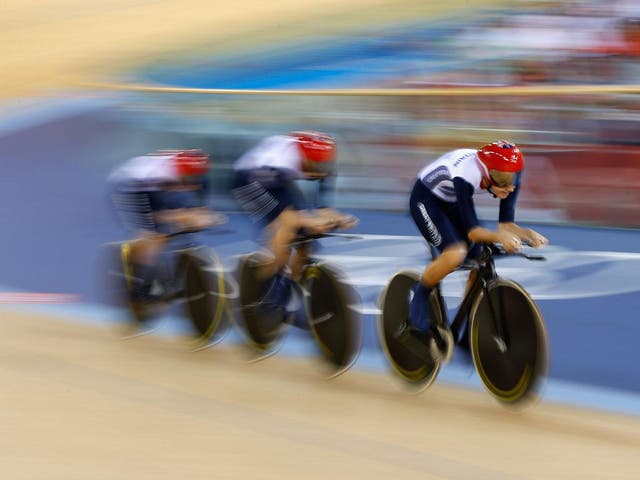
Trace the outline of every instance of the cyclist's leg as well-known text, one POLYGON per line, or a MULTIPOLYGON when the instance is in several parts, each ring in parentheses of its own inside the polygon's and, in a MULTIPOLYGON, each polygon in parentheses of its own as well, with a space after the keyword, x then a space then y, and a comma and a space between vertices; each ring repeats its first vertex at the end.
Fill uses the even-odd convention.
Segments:
POLYGON ((253 223, 263 230, 263 240, 272 256, 256 267, 256 276, 262 281, 273 278, 273 280, 265 298, 270 304, 281 305, 290 290, 290 280, 284 271, 291 257, 291 244, 296 237, 300 222, 299 218, 300 214, 296 207, 297 192, 293 183, 285 178, 278 171, 271 169, 262 169, 253 171, 242 171, 236 172, 236 179, 232 193, 241 206, 249 215, 253 223))
POLYGON ((305 213, 304 208, 305 201, 301 191, 293 181, 284 178, 277 186, 271 186, 271 191, 283 209, 269 224, 268 229, 273 232, 267 246, 273 254, 273 263, 264 264, 262 274, 264 278, 273 277, 271 296, 273 301, 276 305, 285 306, 289 301, 292 294, 292 282, 300 278, 302 270, 308 261, 309 245, 301 245, 296 248, 292 248, 293 241, 304 232, 305 213), (285 271, 290 268, 290 275, 285 271))
POLYGON ((129 260, 131 267, 133 276, 137 279, 137 288, 132 291, 133 295, 144 298, 150 295, 151 285, 156 276, 158 259, 163 251, 166 244, 166 237, 162 234, 154 232, 145 231, 137 234, 135 239, 130 244, 130 251, 129 260))
MULTIPOLYGON (((469 343, 469 324, 468 319, 464 323, 464 327, 455 340, 462 351, 466 363, 470 363, 472 362, 469 343)), ((482 248, 481 244, 477 243, 475 245, 467 240, 468 251, 465 260, 477 260, 481 257, 482 248)), ((457 210, 453 210, 449 216, 456 229, 460 232, 464 230, 462 218, 457 210)), ((465 286, 465 295, 468 293, 477 275, 477 270, 471 270, 465 286)))
POLYGON ((466 245, 447 213, 451 209, 443 202, 436 197, 418 180, 412 192, 410 200, 410 210, 413 220, 427 242, 441 252, 437 257, 424 268, 419 281, 412 290, 414 294, 410 304, 409 321, 410 326, 421 332, 426 333, 430 326, 428 315, 428 299, 431 291, 443 278, 460 265, 467 254, 466 245))
POLYGON ((288 207, 268 226, 268 231, 271 235, 268 236, 267 247, 273 256, 271 262, 265 263, 262 268, 261 274, 265 279, 281 273, 290 262, 292 257, 292 249, 291 245, 297 237, 300 223, 299 215, 298 211, 288 207))
POLYGON ((121 224, 131 234, 132 238, 128 243, 127 268, 129 275, 130 293, 133 299, 147 299, 155 274, 157 260, 166 243, 166 238, 159 230, 154 218, 154 207, 157 203, 152 192, 137 189, 127 184, 118 184, 112 187, 111 196, 112 205, 121 224))
MULTIPOLYGON (((439 256, 425 268, 420 279, 413 288, 413 296, 409 305, 409 317, 403 331, 399 332, 398 340, 405 344, 405 346, 413 351, 418 351, 420 344, 428 346, 432 358, 444 358, 447 362, 451 355, 455 341, 448 328, 441 326, 436 322, 432 322, 430 316, 430 299, 431 291, 445 276, 456 268, 464 259, 466 252, 463 243, 458 242, 446 247, 439 256)), ((442 311, 444 321, 446 313, 442 311)), ((440 308, 445 309, 444 304, 440 308)))
POLYGON ((301 278, 302 272, 304 268, 309 262, 309 257, 311 253, 312 247, 310 244, 306 243, 301 245, 300 245, 295 249, 290 262, 291 274, 292 278, 297 281, 301 278))

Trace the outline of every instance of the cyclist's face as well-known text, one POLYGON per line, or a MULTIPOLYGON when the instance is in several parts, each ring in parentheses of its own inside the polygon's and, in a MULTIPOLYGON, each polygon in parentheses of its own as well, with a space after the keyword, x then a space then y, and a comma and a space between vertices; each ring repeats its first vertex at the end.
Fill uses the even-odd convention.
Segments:
POLYGON ((326 168, 331 166, 321 162, 313 162, 307 159, 303 159, 302 164, 302 169, 304 173, 306 178, 319 178, 326 177, 329 173, 328 168, 326 168))
POLYGON ((513 186, 506 187, 502 187, 492 186, 491 190, 495 196, 502 200, 506 198, 514 191, 515 187, 513 186))
POLYGON ((489 171, 490 180, 493 186, 501 188, 505 188, 513 185, 515 174, 514 172, 505 172, 493 169, 489 171))
POLYGON ((489 171, 489 179, 491 191, 499 198, 502 199, 506 198, 511 193, 515 190, 515 185, 513 184, 515 177, 515 172, 505 172, 494 170, 489 171))
POLYGON ((195 175, 191 175, 187 176, 183 175, 184 176, 180 176, 180 182, 176 185, 176 189, 183 190, 199 190, 203 189, 204 181, 202 176, 195 175))

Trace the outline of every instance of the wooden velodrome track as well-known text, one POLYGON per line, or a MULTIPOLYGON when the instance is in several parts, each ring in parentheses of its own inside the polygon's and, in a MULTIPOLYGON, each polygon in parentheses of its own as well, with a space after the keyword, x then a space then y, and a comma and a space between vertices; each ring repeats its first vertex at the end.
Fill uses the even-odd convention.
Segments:
POLYGON ((0 477, 8 479, 164 478, 351 479, 637 479, 640 444, 640 420, 540 403, 521 413, 506 411, 485 393, 436 385, 420 395, 407 395, 383 375, 352 370, 331 381, 324 380, 317 365, 310 360, 276 357, 248 365, 242 348, 222 346, 190 353, 186 339, 169 339, 154 335, 122 340, 120 327, 108 328, 6 310, 0 312, 0 426, 0 477))
MULTIPOLYGON (((39 314, 0 310, 0 479, 178 479, 362 478, 367 479, 638 479, 640 443, 640 419, 543 404, 518 414, 504 410, 485 393, 437 385, 421 395, 404 395, 387 376, 353 370, 333 381, 325 381, 311 359, 289 359, 278 356, 257 364, 247 364, 242 349, 226 346, 191 354, 184 340, 149 336, 123 341, 117 328, 104 328, 39 314)), ((321 27, 328 33, 370 22, 406 18, 489 2, 480 0, 451 0, 447 2, 362 0, 296 0, 223 2, 198 0, 133 1, 5 0, 0 11, 0 52, 3 68, 1 97, 40 94, 45 87, 64 88, 69 80, 92 80, 95 74, 128 68, 154 56, 173 54, 192 43, 200 48, 231 47, 321 27), (331 15, 331 22, 304 21, 317 15, 331 15)))

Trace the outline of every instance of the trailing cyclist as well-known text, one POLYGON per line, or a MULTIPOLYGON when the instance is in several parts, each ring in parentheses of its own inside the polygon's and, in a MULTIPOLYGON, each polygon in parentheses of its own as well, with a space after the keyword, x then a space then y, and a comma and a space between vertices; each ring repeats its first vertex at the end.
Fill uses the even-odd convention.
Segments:
POLYGON ((286 305, 290 294, 292 279, 298 280, 308 252, 308 243, 293 249, 292 242, 303 232, 313 234, 324 233, 337 228, 351 228, 357 222, 354 218, 329 207, 329 198, 334 188, 336 147, 335 140, 330 136, 321 132, 302 131, 267 137, 239 158, 235 164, 235 181, 233 195, 255 224, 259 226, 265 235, 266 245, 272 257, 260 265, 256 274, 262 280, 273 279, 269 293, 269 303, 276 305, 286 305), (314 202, 308 202, 295 182, 302 179, 316 182, 317 194, 314 202), (287 267, 291 267, 291 276, 283 274, 287 267))
POLYGON ((128 259, 133 281, 130 291, 131 307, 138 318, 144 318, 147 306, 153 303, 152 282, 156 278, 159 258, 165 248, 170 234, 182 231, 199 230, 224 222, 224 216, 215 213, 205 205, 206 199, 207 174, 210 168, 209 156, 200 149, 187 150, 162 150, 129 159, 114 169, 108 178, 110 199, 121 224, 132 234, 132 240, 128 244, 128 259))

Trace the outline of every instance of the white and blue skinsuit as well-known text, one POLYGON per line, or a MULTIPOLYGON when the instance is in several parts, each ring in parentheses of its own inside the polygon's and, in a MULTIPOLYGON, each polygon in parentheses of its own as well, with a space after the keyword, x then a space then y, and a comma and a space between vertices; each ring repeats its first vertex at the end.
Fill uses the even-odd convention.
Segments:
POLYGON ((321 208, 329 206, 334 188, 335 173, 314 180, 318 185, 316 197, 310 201, 304 197, 295 181, 306 179, 302 168, 303 158, 295 138, 284 135, 276 135, 265 138, 253 148, 240 157, 234 165, 235 175, 233 194, 243 209, 247 212, 254 223, 264 226, 276 219, 287 208, 302 210, 308 208, 321 208))
MULTIPOLYGON (((475 209, 473 199, 474 195, 490 194, 481 186, 482 179, 488 177, 488 172, 485 166, 480 160, 475 149, 458 149, 445 154, 426 166, 419 173, 410 196, 410 212, 424 239, 439 251, 455 243, 464 242, 471 246, 467 232, 480 225, 475 209)), ((504 223, 514 222, 515 208, 520 189, 521 172, 514 179, 515 190, 504 199, 500 200, 499 213, 499 222, 504 223)), ((479 251, 477 247, 470 251, 470 256, 476 256, 479 251)))

